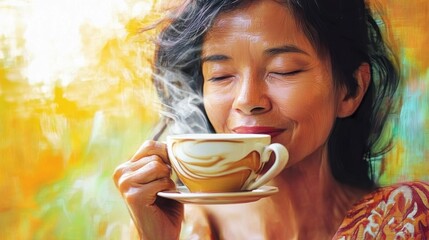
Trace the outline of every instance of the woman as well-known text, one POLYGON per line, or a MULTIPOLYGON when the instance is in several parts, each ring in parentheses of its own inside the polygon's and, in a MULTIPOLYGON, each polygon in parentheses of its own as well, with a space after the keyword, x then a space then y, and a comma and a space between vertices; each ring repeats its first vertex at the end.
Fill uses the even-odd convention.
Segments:
POLYGON ((252 203, 227 205, 183 205, 175 201, 157 197, 157 192, 175 189, 165 145, 161 142, 147 140, 130 160, 117 168, 114 175, 115 182, 127 205, 140 237, 144 239, 190 239, 359 239, 408 237, 421 238, 428 237, 429 186, 416 182, 381 188, 375 185, 370 160, 381 157, 389 146, 379 138, 393 104, 393 95, 399 83, 398 74, 393 56, 382 40, 379 28, 362 0, 284 0, 201 1, 196 0, 187 2, 161 34, 155 61, 155 83, 166 108, 167 116, 185 124, 179 125, 179 129, 188 124, 194 131, 203 131, 203 127, 186 111, 176 109, 182 99, 196 103, 208 124, 207 131, 222 133, 263 133, 272 135, 272 141, 286 145, 291 156, 286 167, 270 184, 279 188, 279 193, 252 203), (198 105, 198 96, 202 96, 202 104, 198 105))

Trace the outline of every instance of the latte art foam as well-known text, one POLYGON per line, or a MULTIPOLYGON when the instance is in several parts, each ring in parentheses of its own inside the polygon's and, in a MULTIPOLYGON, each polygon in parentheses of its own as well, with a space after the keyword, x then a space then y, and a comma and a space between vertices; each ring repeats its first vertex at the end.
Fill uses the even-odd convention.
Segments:
POLYGON ((237 140, 222 141, 212 140, 203 140, 199 141, 183 139, 174 143, 172 147, 176 159, 173 158, 172 161, 176 161, 176 171, 179 171, 181 176, 191 179, 201 179, 228 175, 242 171, 257 172, 261 167, 259 160, 261 153, 254 150, 254 146, 243 144, 243 141, 237 140), (245 161, 246 163, 240 162, 245 161))
POLYGON ((256 189, 269 181, 281 172, 288 160, 288 154, 286 149, 283 145, 276 143, 270 144, 271 140, 269 135, 259 134, 188 134, 167 136, 167 148, 170 161, 175 173, 181 182, 188 188, 190 192, 196 193, 201 192, 206 193, 248 191, 256 189), (274 153, 275 158, 272 164, 262 172, 265 163, 269 161, 272 153, 274 153))

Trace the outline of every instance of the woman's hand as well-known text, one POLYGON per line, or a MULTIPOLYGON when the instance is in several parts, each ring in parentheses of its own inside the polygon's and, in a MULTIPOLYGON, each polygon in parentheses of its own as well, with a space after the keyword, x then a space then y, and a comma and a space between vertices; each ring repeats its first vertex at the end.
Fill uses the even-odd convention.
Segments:
POLYGON ((114 173, 114 181, 126 203, 141 239, 178 239, 180 234, 181 224, 183 217, 183 205, 173 200, 157 197, 157 192, 167 190, 173 190, 177 187, 170 177, 171 171, 166 146, 164 143, 153 141, 146 141, 131 159, 117 167, 114 173))

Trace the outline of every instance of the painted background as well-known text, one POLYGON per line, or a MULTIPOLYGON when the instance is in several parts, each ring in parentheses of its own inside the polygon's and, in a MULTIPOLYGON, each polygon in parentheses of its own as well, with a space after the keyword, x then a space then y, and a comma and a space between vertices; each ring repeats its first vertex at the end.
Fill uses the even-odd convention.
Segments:
MULTIPOLYGON (((150 43, 153 33, 138 34, 139 27, 155 20, 159 14, 151 8, 158 8, 160 3, 149 0, 0 0, 0 239, 127 239, 129 235, 129 223, 128 212, 113 184, 111 177, 114 168, 120 163, 128 159, 145 139, 149 137, 150 131, 157 119, 156 100, 149 80, 152 49, 150 43)), ((403 67, 402 74, 406 80, 402 93, 403 97, 402 110, 398 113, 399 125, 395 130, 397 140, 380 177, 381 184, 418 179, 429 180, 429 123, 429 52, 427 46, 429 42, 429 3, 425 0, 383 0, 374 5, 382 11, 387 20, 387 28, 391 30, 390 38, 399 53, 403 67)))

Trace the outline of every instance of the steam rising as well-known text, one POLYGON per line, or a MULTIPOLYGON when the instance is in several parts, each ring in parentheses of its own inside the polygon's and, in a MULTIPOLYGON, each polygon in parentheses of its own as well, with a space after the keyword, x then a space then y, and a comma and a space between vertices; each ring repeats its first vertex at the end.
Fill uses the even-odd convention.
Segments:
POLYGON ((210 132, 210 125, 203 109, 203 100, 202 95, 198 93, 187 84, 186 81, 190 81, 189 77, 184 76, 181 74, 170 71, 166 71, 162 77, 158 75, 156 80, 161 81, 161 90, 164 94, 164 100, 160 103, 161 107, 159 110, 161 116, 169 126, 168 131, 169 134, 198 133, 206 133, 210 132))

